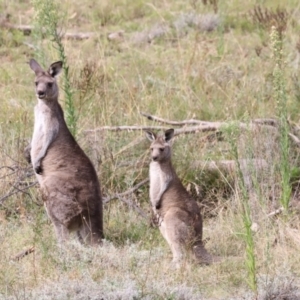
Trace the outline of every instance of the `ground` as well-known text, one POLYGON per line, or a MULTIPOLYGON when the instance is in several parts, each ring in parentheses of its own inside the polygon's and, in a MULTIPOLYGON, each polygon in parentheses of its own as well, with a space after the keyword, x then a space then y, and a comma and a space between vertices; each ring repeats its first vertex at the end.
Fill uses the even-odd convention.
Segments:
POLYGON ((0 33, 0 146, 0 243, 0 299, 276 299, 300 299, 299 260, 300 235, 298 205, 298 181, 299 177, 298 148, 300 86, 299 82, 300 42, 299 35, 300 23, 299 2, 292 0, 282 5, 281 1, 199 1, 144 1, 140 0, 82 1, 19 0, 0 2, 0 33), (63 248, 57 243, 54 230, 46 214, 31 166, 24 159, 23 151, 30 140, 33 129, 33 108, 36 102, 34 91, 34 75, 27 63, 32 56, 46 68, 53 62, 63 59, 69 70, 59 77, 60 101, 78 142, 93 162, 100 181, 104 199, 104 220, 105 240, 101 247, 91 248, 80 244, 74 236, 63 248), (208 266, 196 265, 188 257, 179 270, 173 268, 171 251, 156 227, 152 226, 147 182, 123 199, 109 197, 126 191, 148 177, 149 144, 142 130, 113 131, 99 128, 105 126, 175 126, 145 119, 141 112, 176 121, 195 119, 211 123, 224 122, 217 132, 199 130, 190 134, 179 134, 174 141, 173 161, 179 176, 201 206, 204 216, 204 238, 209 238, 206 247, 212 253, 223 258, 221 262, 208 266), (207 167, 209 162, 237 162, 245 158, 250 164, 239 173, 220 168, 213 171, 207 167), (290 211, 271 217, 267 215, 284 204, 284 186, 292 189, 290 211), (272 27, 278 30, 283 52, 279 56, 279 74, 276 65, 276 48, 271 38, 272 27), (278 123, 286 121, 290 145, 284 149, 284 131, 278 131, 278 123), (250 163, 254 159, 262 159, 268 167, 258 170, 250 163), (30 34, 11 27, 25 25, 34 26, 30 34), (14 259, 19 252, 34 247, 34 251, 18 260, 14 259), (250 121, 259 119, 265 122, 261 127, 250 126, 250 121), (88 33, 88 39, 73 39, 77 33, 88 33), (65 37, 55 39, 53 27, 65 37), (266 124, 266 119, 277 120, 270 128, 266 124), (287 170, 288 181, 284 181, 283 170, 287 170), (241 123, 246 124, 246 129, 241 130, 241 123), (66 87, 66 74, 70 86, 66 87))

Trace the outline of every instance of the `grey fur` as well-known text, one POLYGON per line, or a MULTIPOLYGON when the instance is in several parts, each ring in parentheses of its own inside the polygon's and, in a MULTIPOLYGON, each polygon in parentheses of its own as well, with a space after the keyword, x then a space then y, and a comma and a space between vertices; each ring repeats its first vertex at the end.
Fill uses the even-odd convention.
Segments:
POLYGON ((151 156, 152 160, 149 173, 150 179, 150 198, 153 210, 158 218, 159 228, 163 236, 168 243, 173 254, 173 261, 178 267, 184 255, 186 249, 190 248, 198 262, 205 263, 209 263, 213 261, 213 257, 207 252, 202 241, 202 218, 199 207, 196 202, 188 193, 182 184, 173 167, 171 160, 171 144, 174 134, 174 129, 169 129, 162 135, 158 136, 151 131, 146 131, 146 136, 151 142, 151 156))
POLYGON ((35 119, 33 136, 31 143, 25 150, 25 157, 32 164, 41 189, 46 210, 51 220, 55 227, 58 239, 62 241, 68 238, 70 231, 77 230, 81 239, 90 244, 96 244, 101 243, 103 236, 102 200, 100 186, 96 172, 90 160, 79 146, 70 132, 65 122, 63 111, 58 101, 59 89, 55 78, 60 72, 62 68, 62 62, 55 62, 49 67, 48 71, 44 71, 38 63, 32 58, 29 63, 36 76, 35 81, 36 88, 35 88, 38 101, 34 111, 35 119))

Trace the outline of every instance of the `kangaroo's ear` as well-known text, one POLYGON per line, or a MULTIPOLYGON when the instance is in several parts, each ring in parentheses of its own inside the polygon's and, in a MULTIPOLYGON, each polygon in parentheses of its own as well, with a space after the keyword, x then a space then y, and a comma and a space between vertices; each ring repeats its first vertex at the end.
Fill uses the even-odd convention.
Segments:
POLYGON ((43 72, 43 69, 42 68, 36 60, 32 59, 29 62, 30 68, 34 71, 36 75, 43 72))
POLYGON ((174 137, 174 129, 169 129, 165 131, 165 141, 168 142, 174 137))
POLYGON ((52 77, 56 77, 61 71, 62 69, 63 63, 62 61, 59 61, 52 63, 49 68, 48 71, 48 72, 52 77))
POLYGON ((155 140, 157 136, 156 135, 156 134, 149 130, 148 132, 148 130, 144 130, 147 138, 151 141, 151 142, 155 140))

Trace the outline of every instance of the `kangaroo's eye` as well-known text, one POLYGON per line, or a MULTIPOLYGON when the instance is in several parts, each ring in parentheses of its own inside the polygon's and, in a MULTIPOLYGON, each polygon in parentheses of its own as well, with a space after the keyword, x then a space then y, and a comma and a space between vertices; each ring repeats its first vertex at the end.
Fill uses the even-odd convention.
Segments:
POLYGON ((38 84, 38 82, 35 82, 35 86, 39 85, 38 84))
POLYGON ((52 88, 53 84, 54 83, 50 82, 46 85, 48 85, 48 88, 52 88))
POLYGON ((163 152, 164 150, 164 148, 159 148, 160 152, 163 152))
POLYGON ((151 146, 150 150, 153 151, 153 148, 151 146))

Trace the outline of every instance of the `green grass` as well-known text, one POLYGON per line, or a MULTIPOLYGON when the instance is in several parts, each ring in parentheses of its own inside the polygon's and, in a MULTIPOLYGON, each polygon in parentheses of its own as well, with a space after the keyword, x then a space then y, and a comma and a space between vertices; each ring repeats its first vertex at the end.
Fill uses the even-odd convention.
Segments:
MULTIPOLYGON (((188 259, 179 271, 171 269, 171 252, 158 229, 150 226, 150 208, 147 184, 140 188, 130 199, 149 215, 149 219, 145 219, 119 200, 113 200, 104 206, 104 226, 106 239, 102 247, 91 248, 80 245, 74 236, 63 250, 57 245, 53 228, 42 205, 39 190, 35 187, 1 200, 15 184, 19 188, 36 179, 23 175, 30 170, 23 157, 23 151, 33 132, 34 78, 27 62, 39 53, 45 66, 61 58, 49 36, 37 40, 35 35, 26 36, 15 30, 2 29, 0 33, 0 160, 0 244, 0 299, 80 299, 88 296, 95 299, 255 299, 247 282, 249 278, 245 241, 241 236, 245 229, 243 204, 248 201, 251 216, 246 225, 258 224, 258 231, 247 231, 253 238, 251 253, 255 266, 256 284, 258 299, 280 299, 280 292, 286 291, 291 298, 299 296, 299 264, 298 255, 300 243, 299 212, 292 207, 289 216, 268 218, 267 214, 281 206, 282 189, 292 187, 291 197, 286 197, 290 204, 298 203, 298 187, 299 151, 291 141, 288 148, 282 148, 282 138, 276 129, 267 127, 241 131, 232 136, 229 129, 222 128, 223 135, 215 138, 208 132, 177 136, 174 143, 173 161, 179 176, 195 196, 204 214, 204 238, 209 237, 208 250, 223 259, 221 263, 210 266, 198 266, 188 259), (195 168, 195 162, 234 160, 238 158, 247 159, 259 158, 265 160, 267 167, 262 171, 256 171, 252 164, 248 165, 253 193, 245 201, 240 183, 243 176, 217 171, 211 172, 203 167, 195 168), (19 251, 35 245, 35 252, 18 261, 11 260, 19 251), (290 150, 282 161, 281 149, 290 150), (287 169, 284 186, 281 179, 287 169), (236 147, 237 155, 232 152, 232 146, 236 147), (284 170, 285 163, 292 167, 284 170)), ((204 5, 203 1, 154 1, 150 3, 142 0, 84 1, 69 0, 57 4, 61 13, 58 25, 65 32, 96 32, 92 38, 80 41, 63 39, 61 41, 68 64, 68 74, 76 118, 76 138, 96 167, 104 196, 120 193, 130 188, 148 176, 149 144, 142 131, 122 132, 99 131, 85 132, 101 126, 134 125, 158 125, 139 114, 144 111, 173 121, 194 118, 206 121, 225 121, 231 126, 257 118, 280 118, 283 114, 290 127, 284 127, 298 137, 299 81, 298 61, 299 57, 299 5, 297 0, 285 2, 285 8, 290 14, 283 36, 283 66, 280 74, 288 100, 283 110, 278 109, 274 92, 274 62, 269 23, 259 24, 250 16, 256 4, 274 11, 281 1, 218 1, 219 27, 210 32, 199 30, 193 21, 187 25, 182 21, 194 16, 214 13, 213 5, 204 5), (159 23, 169 27, 169 31, 148 43, 143 42, 146 32, 156 33, 159 23), (124 29, 123 41, 108 41, 107 34, 124 29), (179 22, 181 27, 177 32, 175 26, 179 22)), ((10 13, 10 23, 33 25, 36 15, 31 0, 1 1, 0 6, 3 16, 10 13)), ((60 101, 66 112, 68 99, 63 91, 64 79, 62 75, 58 82, 61 88, 60 101)))

